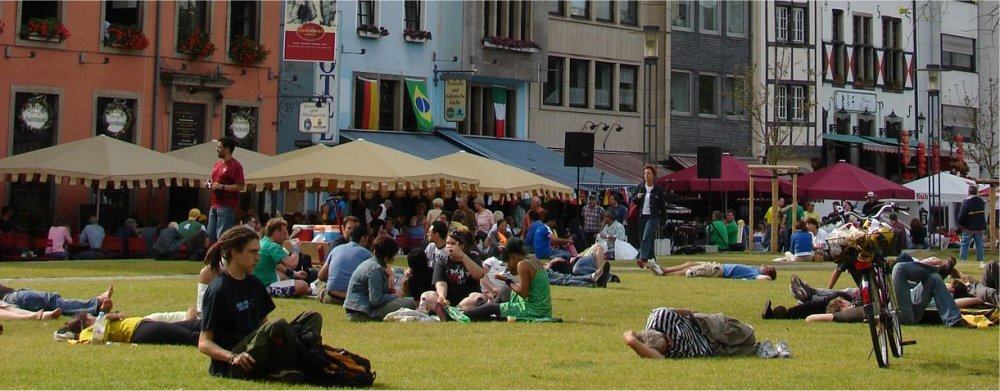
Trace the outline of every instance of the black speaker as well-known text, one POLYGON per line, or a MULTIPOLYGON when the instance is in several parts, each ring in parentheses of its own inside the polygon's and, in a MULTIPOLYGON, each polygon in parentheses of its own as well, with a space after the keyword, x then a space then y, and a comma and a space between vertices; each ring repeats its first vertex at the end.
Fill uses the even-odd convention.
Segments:
POLYGON ((564 166, 571 167, 594 167, 594 133, 580 132, 565 132, 564 166))
POLYGON ((721 159, 722 153, 720 147, 697 147, 697 174, 698 178, 707 179, 716 179, 721 177, 721 159))

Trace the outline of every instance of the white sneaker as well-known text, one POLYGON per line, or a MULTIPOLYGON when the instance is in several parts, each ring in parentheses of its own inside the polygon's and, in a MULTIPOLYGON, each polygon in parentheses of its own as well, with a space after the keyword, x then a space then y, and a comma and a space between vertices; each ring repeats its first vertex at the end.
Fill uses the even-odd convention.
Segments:
POLYGON ((57 342, 61 342, 70 340, 74 340, 77 338, 76 334, 72 332, 65 329, 60 329, 55 331, 53 335, 53 339, 57 342))
POLYGON ((646 260, 646 268, 654 272, 656 275, 661 276, 664 274, 664 271, 656 261, 657 260, 650 258, 652 259, 646 260))
POLYGON ((981 269, 985 269, 986 266, 984 262, 980 261, 979 264, 979 268, 981 269))
POLYGON ((757 351, 758 356, 764 358, 773 358, 778 357, 779 353, 774 347, 770 340, 766 340, 760 344, 757 351))
POLYGON ((777 352, 780 358, 790 358, 792 355, 790 349, 785 341, 781 341, 777 344, 776 349, 777 352))

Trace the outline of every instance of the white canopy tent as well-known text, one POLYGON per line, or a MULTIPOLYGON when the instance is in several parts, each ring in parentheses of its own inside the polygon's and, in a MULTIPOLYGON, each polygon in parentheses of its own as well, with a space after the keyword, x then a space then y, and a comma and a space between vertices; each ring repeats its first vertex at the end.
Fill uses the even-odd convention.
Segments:
MULTIPOLYGON (((974 180, 965 178, 948 173, 939 173, 934 175, 921 178, 903 185, 915 191, 917 200, 928 199, 929 181, 940 175, 941 193, 941 203, 961 203, 968 195, 968 186, 975 184, 974 180)), ((979 190, 985 189, 988 185, 980 185, 979 190)))

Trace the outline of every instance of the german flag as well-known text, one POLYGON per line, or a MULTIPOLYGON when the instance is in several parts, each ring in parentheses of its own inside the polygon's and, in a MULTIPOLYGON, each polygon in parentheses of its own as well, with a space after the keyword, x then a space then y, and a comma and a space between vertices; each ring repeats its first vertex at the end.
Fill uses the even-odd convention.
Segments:
POLYGON ((380 99, 379 90, 379 81, 361 78, 359 78, 359 87, 361 90, 361 118, 358 127, 362 129, 375 130, 379 129, 379 113, 380 109, 379 104, 380 99))

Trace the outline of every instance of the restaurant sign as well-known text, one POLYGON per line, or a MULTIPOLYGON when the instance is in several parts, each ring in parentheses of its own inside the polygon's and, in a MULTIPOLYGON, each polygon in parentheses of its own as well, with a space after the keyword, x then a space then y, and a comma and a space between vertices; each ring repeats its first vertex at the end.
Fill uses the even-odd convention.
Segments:
POLYGON ((229 127, 232 135, 238 139, 242 140, 245 139, 253 133, 254 123, 253 115, 251 114, 249 110, 236 110, 231 116, 229 127))
POLYGON ((35 132, 42 132, 46 131, 52 126, 53 118, 52 108, 48 103, 44 95, 35 95, 27 100, 21 108, 19 115, 20 121, 27 130, 35 132))
POLYGON ((116 137, 120 136, 124 132, 129 129, 132 121, 132 116, 129 109, 125 104, 123 100, 116 100, 104 106, 103 119, 108 133, 116 137))

